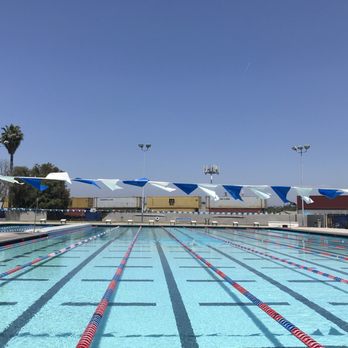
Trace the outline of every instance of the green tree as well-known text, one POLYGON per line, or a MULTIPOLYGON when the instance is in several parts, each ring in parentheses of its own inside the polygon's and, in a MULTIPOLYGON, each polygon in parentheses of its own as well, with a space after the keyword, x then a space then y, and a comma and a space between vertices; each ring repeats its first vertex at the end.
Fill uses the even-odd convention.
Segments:
MULTIPOLYGON (((11 201, 14 207, 23 208, 34 208, 36 204, 36 198, 39 197, 39 209, 67 209, 69 204, 70 192, 67 188, 65 182, 57 181, 44 181, 43 184, 49 186, 45 191, 41 192, 27 184, 21 185, 13 185, 10 195, 11 201)), ((28 176, 43 177, 52 172, 59 172, 62 170, 50 163, 45 163, 43 164, 37 164, 31 169, 24 167, 15 167, 13 175, 16 176, 28 176)))
POLYGON ((14 160, 13 162, 14 155, 24 137, 24 135, 21 130, 20 126, 16 126, 16 125, 11 124, 8 126, 2 127, 2 132, 0 136, 0 142, 5 146, 7 150, 10 155, 10 172, 12 175, 13 171, 13 166, 14 160))

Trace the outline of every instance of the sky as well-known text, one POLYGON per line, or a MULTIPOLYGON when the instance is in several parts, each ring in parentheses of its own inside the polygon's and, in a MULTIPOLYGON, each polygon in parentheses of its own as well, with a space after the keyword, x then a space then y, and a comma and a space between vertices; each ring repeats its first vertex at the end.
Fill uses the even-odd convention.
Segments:
MULTIPOLYGON (((290 149, 293 145, 310 143, 311 148, 304 156, 304 186, 348 187, 346 157, 348 142, 348 2, 335 0, 238 0, 178 0, 174 1, 160 0, 93 0, 56 1, 38 0, 1 0, 0 5, 0 127, 12 123, 21 126, 25 138, 15 155, 15 165, 31 166, 37 163, 51 162, 74 177, 131 179, 146 176, 153 180, 185 182, 206 182, 202 167, 207 164, 218 164, 222 173, 214 179, 216 183, 239 184, 295 185, 299 183, 299 155, 290 149), (139 143, 152 143, 152 148, 146 155, 145 173, 139 143)), ((0 159, 7 158, 6 150, 0 146, 0 159)), ((71 193, 77 192, 82 184, 74 184, 71 193)), ((89 194, 94 195, 98 192, 92 188, 89 194)))

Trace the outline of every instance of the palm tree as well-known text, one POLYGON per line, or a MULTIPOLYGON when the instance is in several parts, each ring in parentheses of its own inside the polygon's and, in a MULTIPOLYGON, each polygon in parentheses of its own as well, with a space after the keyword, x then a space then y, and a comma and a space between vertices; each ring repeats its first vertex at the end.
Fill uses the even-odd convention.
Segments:
POLYGON ((0 136, 0 142, 5 146, 7 150, 10 155, 10 174, 14 173, 13 172, 13 158, 15 153, 21 142, 24 138, 24 135, 21 130, 20 126, 16 126, 12 124, 8 126, 2 127, 2 132, 0 136))

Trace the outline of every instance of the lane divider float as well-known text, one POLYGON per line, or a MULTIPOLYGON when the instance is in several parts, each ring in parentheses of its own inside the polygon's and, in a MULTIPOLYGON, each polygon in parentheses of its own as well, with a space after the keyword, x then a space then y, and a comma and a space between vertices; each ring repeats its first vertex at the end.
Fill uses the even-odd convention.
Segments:
POLYGON ((267 257, 268 257, 277 261, 282 262, 301 269, 304 270, 317 274, 335 281, 343 283, 348 284, 348 280, 340 277, 329 274, 325 272, 320 271, 316 269, 287 260, 286 259, 277 257, 268 253, 261 252, 255 249, 238 244, 224 238, 219 237, 206 232, 199 231, 199 233, 205 234, 211 237, 212 238, 222 241, 239 249, 244 250, 249 252, 267 257))
POLYGON ((282 326, 294 336, 302 342, 308 347, 313 348, 325 348, 314 339, 285 318, 283 316, 249 292, 248 290, 232 279, 219 269, 214 266, 200 255, 194 251, 180 240, 176 236, 166 229, 163 229, 175 240, 180 244, 192 255, 221 277, 223 279, 231 285, 239 292, 260 308, 264 312, 282 326))
POLYGON ((0 274, 0 279, 2 279, 9 275, 10 275, 23 269, 29 267, 31 267, 38 263, 55 257, 65 253, 77 247, 87 243, 100 237, 104 236, 107 232, 106 231, 90 237, 79 241, 75 243, 61 249, 48 254, 44 256, 40 256, 29 262, 21 265, 19 265, 0 274))
POLYGON ((19 242, 13 242, 15 243, 5 245, 0 247, 0 251, 6 250, 19 247, 25 245, 31 244, 44 241, 50 239, 60 238, 80 232, 81 234, 81 230, 80 229, 76 229, 78 230, 68 231, 70 232, 65 234, 59 235, 52 235, 52 236, 48 234, 49 235, 42 236, 34 239, 26 240, 19 242))
POLYGON ((91 319, 83 333, 76 347, 79 348, 85 348, 90 347, 102 320, 108 305, 112 296, 114 292, 117 288, 123 272, 125 266, 138 237, 142 227, 139 227, 137 232, 127 250, 113 277, 110 282, 108 287, 104 294, 95 311, 91 319))
MULTIPOLYGON (((281 243, 276 241, 268 240, 270 239, 262 240, 264 239, 255 238, 255 240, 274 244, 281 246, 283 246, 294 249, 304 251, 305 253, 309 253, 326 257, 332 257, 339 260, 348 261, 348 256, 332 253, 313 250, 313 247, 309 248, 295 246, 290 244, 281 243)), ((248 233, 252 233, 256 235, 262 235, 267 236, 267 235, 260 233, 260 234, 252 232, 246 232, 248 233)), ((236 233, 240 236, 244 236, 245 238, 245 233, 236 233)), ((251 237, 246 237, 249 238, 251 237)))

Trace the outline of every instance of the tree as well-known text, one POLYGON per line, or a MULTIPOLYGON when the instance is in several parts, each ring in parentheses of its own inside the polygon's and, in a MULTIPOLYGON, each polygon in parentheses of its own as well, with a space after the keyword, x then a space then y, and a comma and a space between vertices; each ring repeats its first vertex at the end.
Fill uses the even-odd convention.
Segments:
MULTIPOLYGON (((36 198, 39 197, 39 209, 67 209, 69 204, 70 192, 67 188, 65 182, 55 181, 44 181, 43 184, 49 186, 45 191, 41 192, 27 184, 21 185, 13 185, 10 195, 11 202, 14 207, 23 208, 34 208, 36 204, 36 198)), ((15 167, 13 174, 15 176, 28 176, 43 177, 52 172, 59 172, 62 170, 50 163, 45 163, 43 164, 37 164, 31 169, 24 167, 15 167)))
MULTIPOLYGON (((9 184, 2 181, 0 181, 0 202, 1 202, 3 202, 7 194, 8 190, 8 186, 9 184)), ((4 175, 5 176, 9 174, 9 162, 5 160, 0 160, 0 175, 4 175)), ((1 207, 1 203, 0 203, 0 207, 1 207)))
POLYGON ((14 155, 24 137, 24 135, 21 130, 20 126, 16 126, 12 124, 8 126, 2 127, 2 132, 0 136, 0 142, 5 146, 7 150, 10 155, 10 174, 14 173, 13 172, 13 161, 14 155))

